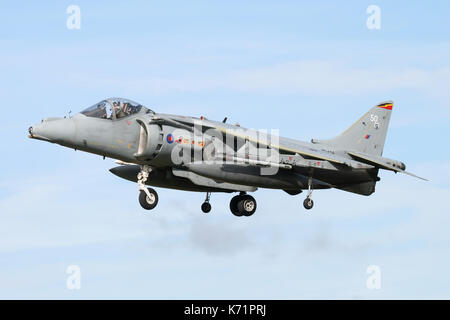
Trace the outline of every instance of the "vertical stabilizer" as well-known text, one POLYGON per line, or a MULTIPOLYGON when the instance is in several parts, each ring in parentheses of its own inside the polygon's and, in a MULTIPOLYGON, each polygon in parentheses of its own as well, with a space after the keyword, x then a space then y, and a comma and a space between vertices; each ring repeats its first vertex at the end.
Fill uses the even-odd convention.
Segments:
POLYGON ((371 155, 381 156, 382 155, 390 119, 393 108, 393 101, 386 101, 377 105, 372 108, 350 127, 340 135, 335 138, 327 140, 316 140, 312 142, 333 146, 338 149, 347 150, 352 150, 371 155))

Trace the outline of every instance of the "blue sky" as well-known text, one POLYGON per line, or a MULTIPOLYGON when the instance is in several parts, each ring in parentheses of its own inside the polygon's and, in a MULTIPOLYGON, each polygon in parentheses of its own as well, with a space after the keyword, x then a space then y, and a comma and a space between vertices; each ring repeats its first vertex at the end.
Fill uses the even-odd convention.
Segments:
POLYGON ((53 1, 19 4, 3 4, 0 13, 0 95, 3 107, 0 201, 0 298, 256 298, 281 299, 317 298, 336 299, 450 298, 449 214, 450 170, 448 142, 450 119, 450 34, 449 5, 448 1, 419 2, 393 1, 322 1, 318 3, 253 1, 173 1, 167 2, 53 1), (430 179, 430 183, 383 171, 375 195, 364 197, 336 190, 314 192, 315 208, 309 213, 302 208, 303 195, 292 197, 280 191, 260 190, 254 195, 258 201, 258 212, 249 219, 236 219, 228 210, 230 195, 212 195, 212 214, 205 215, 199 210, 205 194, 158 189, 160 200, 157 210, 143 213, 137 201, 137 186, 110 174, 108 169, 116 165, 111 160, 28 139, 27 128, 41 119, 79 111, 108 96, 128 97, 160 112, 200 116, 221 120, 227 115, 229 121, 253 128, 279 129, 281 135, 304 140, 332 137, 345 129, 373 105, 391 98, 395 103, 384 155, 405 162, 410 171, 430 179), (366 8, 373 3, 381 8, 381 30, 366 29, 366 8), (67 7, 73 3, 81 8, 81 30, 66 29, 67 7), (81 266, 81 290, 66 289, 67 265, 81 266), (381 290, 366 289, 367 266, 378 265, 381 271, 381 290))

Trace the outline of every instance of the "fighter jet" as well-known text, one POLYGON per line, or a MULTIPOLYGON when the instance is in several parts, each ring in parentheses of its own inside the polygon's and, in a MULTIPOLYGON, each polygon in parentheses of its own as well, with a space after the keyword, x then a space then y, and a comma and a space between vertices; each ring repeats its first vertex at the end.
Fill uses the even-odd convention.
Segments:
POLYGON ((227 123, 227 117, 222 121, 215 121, 202 117, 192 117, 158 113, 136 102, 121 98, 110 98, 99 102, 77 114, 62 118, 47 118, 29 128, 29 137, 114 159, 119 165, 109 170, 116 176, 137 183, 139 194, 139 203, 146 210, 154 209, 158 203, 158 193, 148 186, 206 193, 206 198, 200 209, 206 213, 211 211, 210 197, 213 192, 239 193, 230 200, 230 211, 236 216, 252 216, 257 208, 256 200, 249 193, 261 188, 279 189, 296 196, 306 190, 306 197, 302 204, 307 210, 313 207, 312 193, 314 189, 327 189, 334 188, 353 193, 368 196, 375 192, 375 185, 380 179, 378 175, 380 169, 403 173, 425 180, 406 171, 404 162, 383 157, 383 149, 393 107, 393 101, 383 102, 374 106, 338 137, 327 140, 312 139, 309 143, 279 136, 277 132, 249 129, 227 123))

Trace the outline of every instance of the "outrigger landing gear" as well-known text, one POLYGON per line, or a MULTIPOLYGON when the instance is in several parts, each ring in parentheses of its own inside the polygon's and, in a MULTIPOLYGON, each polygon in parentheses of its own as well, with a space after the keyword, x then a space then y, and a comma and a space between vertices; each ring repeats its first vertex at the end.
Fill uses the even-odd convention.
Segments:
POLYGON ((209 213, 211 210, 211 206, 209 202, 210 201, 211 193, 212 192, 207 192, 206 194, 206 198, 204 202, 201 206, 201 210, 205 213, 209 213))
POLYGON ((147 180, 149 175, 152 170, 150 166, 145 165, 141 166, 141 170, 138 174, 137 179, 138 177, 139 200, 140 205, 145 209, 148 210, 155 208, 158 202, 158 194, 154 189, 150 188, 146 188, 145 183, 147 180))
POLYGON ((310 209, 313 207, 314 203, 312 199, 312 194, 313 190, 312 185, 312 177, 310 176, 308 180, 308 191, 307 196, 303 203, 304 207, 309 210, 310 209))
POLYGON ((233 197, 230 202, 230 211, 236 216, 249 216, 253 215, 256 210, 257 204, 256 205, 256 200, 251 196, 246 194, 245 192, 242 192, 238 195, 233 197))

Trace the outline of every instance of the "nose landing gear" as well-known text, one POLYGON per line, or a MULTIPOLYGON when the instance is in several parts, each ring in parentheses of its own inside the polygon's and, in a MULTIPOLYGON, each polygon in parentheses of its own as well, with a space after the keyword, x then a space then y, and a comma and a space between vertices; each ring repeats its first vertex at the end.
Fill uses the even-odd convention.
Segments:
POLYGON ((139 201, 140 205, 146 210, 150 210, 155 208, 158 202, 158 194, 154 189, 150 188, 146 188, 145 183, 147 180, 149 175, 152 170, 150 166, 143 165, 140 172, 139 172, 137 177, 138 179, 139 201))
POLYGON ((147 210, 151 210, 151 209, 155 208, 158 202, 158 196, 157 192, 153 189, 152 188, 148 188, 144 190, 146 191, 141 190, 139 194, 139 202, 142 207, 147 210))

